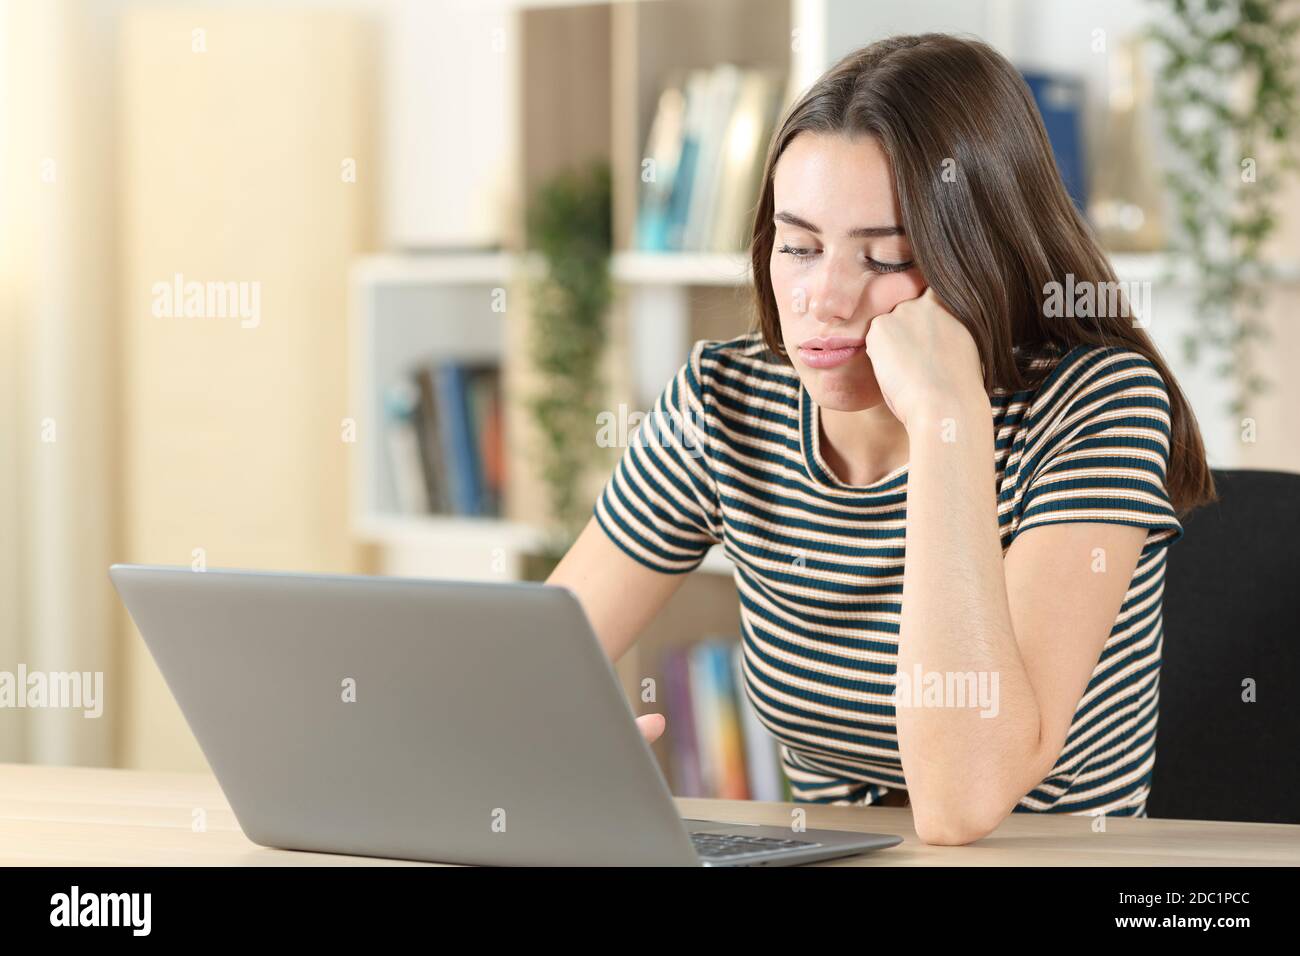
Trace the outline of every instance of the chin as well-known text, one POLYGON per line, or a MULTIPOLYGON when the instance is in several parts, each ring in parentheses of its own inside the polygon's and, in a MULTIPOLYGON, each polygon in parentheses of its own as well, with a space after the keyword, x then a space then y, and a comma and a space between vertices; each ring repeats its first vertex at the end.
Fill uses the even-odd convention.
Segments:
POLYGON ((804 384, 813 400, 823 409, 846 412, 862 411, 883 404, 883 397, 874 376, 868 373, 864 376, 860 373, 852 376, 837 375, 805 369, 802 376, 804 384))

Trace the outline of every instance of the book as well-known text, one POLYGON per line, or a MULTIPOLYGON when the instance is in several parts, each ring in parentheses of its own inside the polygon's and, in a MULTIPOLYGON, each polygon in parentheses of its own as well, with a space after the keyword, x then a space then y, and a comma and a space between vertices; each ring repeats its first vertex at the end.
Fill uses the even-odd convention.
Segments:
POLYGON ((745 762, 744 740, 742 736, 737 687, 734 677, 732 641, 715 640, 704 644, 714 675, 716 717, 718 774, 716 795, 722 799, 750 799, 745 762))
POLYGON ((383 403, 384 432, 393 484, 394 497, 401 512, 407 514, 423 514, 430 510, 419 435, 420 389, 412 381, 404 379, 394 383, 385 391, 383 403))
POLYGON ((1038 71, 1022 71, 1022 76, 1032 95, 1039 110, 1063 184, 1081 214, 1087 209, 1088 193, 1086 178, 1086 153, 1082 130, 1085 93, 1083 81, 1078 77, 1038 71))
POLYGON ((674 785, 674 793, 680 796, 695 797, 706 797, 700 766, 695 720, 691 695, 688 653, 685 649, 675 648, 665 652, 662 665, 665 682, 665 697, 666 718, 670 732, 670 767, 674 785))
POLYGON ((719 794, 722 775, 721 746, 719 739, 721 733, 717 711, 717 689, 714 683, 714 673, 704 644, 696 644, 687 652, 690 693, 700 771, 701 787, 705 796, 715 797, 719 794))
POLYGON ((438 416, 437 390, 431 368, 421 367, 413 375, 420 396, 415 422, 421 457, 429 511, 436 513, 445 512, 449 505, 443 470, 443 458, 441 428, 438 416))
POLYGON ((494 366, 479 366, 468 370, 468 400, 477 464, 475 471, 478 480, 480 501, 480 513, 487 515, 501 514, 505 486, 503 432, 499 369, 494 366))
POLYGON ((645 158, 653 162, 653 178, 647 181, 644 172, 640 179, 640 198, 637 223, 637 248, 648 251, 665 251, 670 248, 669 221, 672 192, 682 154, 686 99, 681 74, 677 71, 661 91, 647 142, 645 158))
POLYGON ((492 492, 493 514, 504 515, 509 472, 507 465, 505 414, 505 398, 499 372, 494 381, 483 435, 484 467, 492 492))
POLYGON ((702 250, 707 248, 723 164, 723 142, 740 87, 742 71, 735 64, 723 63, 715 67, 709 76, 700 113, 699 145, 695 160, 694 182, 680 247, 687 250, 702 250))
POLYGON ((732 63, 721 63, 710 69, 670 72, 660 94, 643 155, 654 161, 655 179, 641 183, 636 234, 638 248, 648 251, 736 251, 746 247, 769 142, 785 95, 784 73, 775 70, 742 68, 732 63))
POLYGON ((466 368, 460 361, 446 360, 439 363, 433 372, 438 404, 439 435, 452 512, 460 515, 475 516, 481 514, 480 481, 478 475, 478 455, 469 402, 466 368))
POLYGON ((719 181, 712 210, 707 249, 728 252, 745 249, 749 243, 767 150, 783 94, 782 74, 774 70, 746 70, 742 77, 738 94, 723 136, 719 181))
POLYGON ((667 761, 673 793, 679 796, 714 798, 789 801, 791 795, 782 771, 779 745, 758 719, 744 692, 739 642, 731 637, 708 639, 686 647, 666 650, 659 663, 665 684, 664 710, 667 721, 667 761))
MULTIPOLYGON (((506 476, 504 437, 504 401, 501 391, 501 375, 499 366, 453 360, 427 362, 411 372, 405 386, 397 390, 408 406, 409 431, 405 439, 399 434, 393 439, 400 447, 390 450, 390 456, 404 456, 403 479, 407 484, 398 492, 399 506, 405 511, 420 504, 409 486, 412 478, 410 435, 415 435, 425 500, 422 511, 470 516, 496 516, 503 512, 506 476), (411 411, 412 396, 418 396, 411 411)), ((392 401, 400 407, 396 392, 392 401)))
POLYGON ((705 131, 705 101, 709 83, 709 72, 702 69, 691 70, 687 77, 681 150, 668 201, 666 248, 670 250, 684 249, 683 239, 686 223, 691 205, 701 140, 705 131))

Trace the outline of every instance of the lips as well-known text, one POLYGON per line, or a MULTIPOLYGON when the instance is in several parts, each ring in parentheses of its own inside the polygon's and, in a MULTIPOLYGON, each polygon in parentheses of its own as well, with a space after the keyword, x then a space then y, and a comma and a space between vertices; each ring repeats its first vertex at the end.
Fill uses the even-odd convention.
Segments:
POLYGON ((812 368, 821 369, 833 368, 844 364, 865 353, 865 340, 846 337, 817 337, 804 341, 798 348, 799 355, 804 364, 812 368))
POLYGON ((834 336, 836 337, 817 337, 806 340, 800 344, 800 349, 825 350, 834 350, 846 348, 857 348, 865 346, 865 340, 861 338, 834 336))

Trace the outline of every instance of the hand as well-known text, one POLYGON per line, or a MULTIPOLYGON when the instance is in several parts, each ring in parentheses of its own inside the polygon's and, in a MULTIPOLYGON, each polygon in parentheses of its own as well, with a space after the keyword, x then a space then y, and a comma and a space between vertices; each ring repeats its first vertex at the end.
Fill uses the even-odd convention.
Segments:
POLYGON ((885 401, 891 412, 907 427, 910 419, 914 422, 924 409, 938 403, 947 404, 952 399, 985 394, 979 351, 970 333, 943 305, 931 288, 927 288, 921 296, 898 303, 891 312, 877 316, 871 321, 866 338, 866 350, 885 401))
POLYGON ((663 734, 666 724, 664 716, 660 714, 650 714, 635 718, 637 725, 647 743, 653 743, 663 734))

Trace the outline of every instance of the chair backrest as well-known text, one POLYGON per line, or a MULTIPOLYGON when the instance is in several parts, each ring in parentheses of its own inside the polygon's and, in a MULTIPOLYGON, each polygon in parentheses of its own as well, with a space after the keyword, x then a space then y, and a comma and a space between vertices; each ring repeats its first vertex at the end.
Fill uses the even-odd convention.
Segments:
POLYGON ((1164 604, 1164 641, 1155 765, 1147 812, 1150 817, 1300 824, 1300 474, 1265 471, 1214 471, 1220 501, 1192 512, 1184 520, 1184 537, 1169 548, 1164 604))

